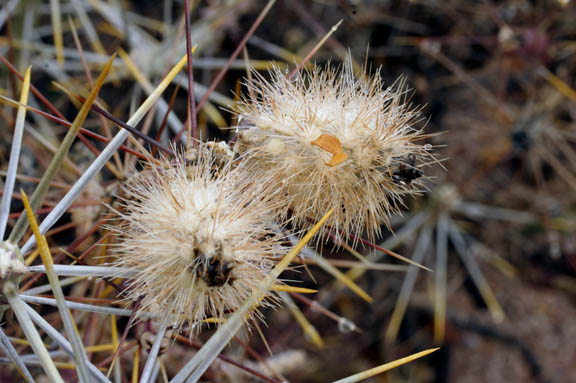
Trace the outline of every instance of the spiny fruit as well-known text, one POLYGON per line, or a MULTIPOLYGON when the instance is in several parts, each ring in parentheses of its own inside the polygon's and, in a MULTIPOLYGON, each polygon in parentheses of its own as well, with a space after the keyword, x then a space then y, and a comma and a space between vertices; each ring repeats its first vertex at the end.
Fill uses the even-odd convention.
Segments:
POLYGON ((317 67, 310 72, 305 72, 295 79, 289 79, 280 71, 274 71, 271 82, 256 73, 255 80, 247 84, 250 92, 242 101, 240 114, 241 124, 235 149, 243 158, 241 166, 250 172, 256 183, 272 183, 278 190, 284 201, 279 216, 283 218, 291 217, 298 226, 317 221, 330 208, 336 209, 328 223, 336 233, 344 236, 357 235, 365 231, 370 239, 379 233, 382 223, 388 224, 388 215, 399 211, 403 196, 419 192, 421 187, 422 166, 434 160, 423 140, 423 132, 413 126, 420 114, 406 103, 407 93, 402 81, 397 86, 385 89, 378 73, 365 81, 355 77, 349 63, 341 70, 329 67, 325 71, 317 67))
POLYGON ((125 186, 128 198, 124 200, 120 215, 125 222, 115 228, 122 238, 116 250, 115 265, 131 271, 125 294, 130 301, 140 300, 139 315, 146 312, 172 316, 176 327, 181 328, 186 324, 197 329, 200 322, 210 317, 222 321, 227 314, 240 306, 272 268, 277 258, 285 254, 281 237, 270 224, 275 202, 269 200, 273 194, 250 184, 246 173, 238 169, 232 170, 230 162, 215 173, 215 159, 204 146, 198 152, 192 165, 183 160, 154 165, 125 186))

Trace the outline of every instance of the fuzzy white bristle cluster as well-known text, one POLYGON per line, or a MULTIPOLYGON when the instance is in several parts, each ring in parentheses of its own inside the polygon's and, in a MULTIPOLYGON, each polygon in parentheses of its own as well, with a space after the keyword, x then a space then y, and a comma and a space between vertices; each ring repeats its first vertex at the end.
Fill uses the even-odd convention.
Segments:
POLYGON ((385 89, 378 74, 365 81, 356 78, 348 62, 341 71, 331 68, 324 70, 316 68, 291 81, 280 71, 274 72, 271 82, 257 75, 255 80, 248 83, 249 95, 243 101, 241 115, 242 122, 235 150, 243 156, 242 166, 248 169, 257 182, 272 183, 283 195, 285 202, 281 217, 291 216, 297 225, 304 225, 317 220, 333 207, 334 211, 328 223, 335 231, 344 235, 366 233, 372 239, 390 214, 398 211, 402 196, 418 192, 423 159, 429 162, 432 158, 422 141, 421 131, 413 127, 418 114, 406 102, 407 92, 403 85, 385 89))
POLYGON ((125 267, 137 273, 128 283, 125 293, 130 301, 140 300, 139 313, 149 312, 173 316, 176 327, 181 328, 186 324, 197 329, 200 321, 212 317, 222 322, 226 315, 241 305, 273 267, 275 259, 286 253, 279 236, 271 229, 269 222, 275 203, 268 201, 270 194, 245 182, 246 176, 241 170, 230 170, 230 165, 215 172, 215 160, 200 151, 192 166, 182 161, 170 164, 156 165, 150 170, 143 173, 125 187, 127 195, 121 215, 126 223, 116 228, 121 238, 117 251, 116 266, 125 267))

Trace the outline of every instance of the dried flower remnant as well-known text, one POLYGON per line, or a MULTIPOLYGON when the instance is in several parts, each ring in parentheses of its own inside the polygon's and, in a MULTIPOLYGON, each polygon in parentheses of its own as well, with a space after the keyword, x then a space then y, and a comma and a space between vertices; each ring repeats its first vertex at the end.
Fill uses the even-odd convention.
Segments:
POLYGON ((335 211, 328 224, 346 236, 365 232, 372 239, 391 213, 398 212, 403 196, 417 193, 421 187, 422 166, 434 159, 423 142, 424 134, 413 126, 419 113, 406 103, 407 92, 401 80, 397 86, 385 89, 378 73, 366 82, 356 79, 349 63, 341 71, 330 67, 325 70, 317 68, 293 80, 287 78, 279 71, 274 72, 271 82, 256 74, 256 80, 248 84, 250 95, 243 99, 241 117, 247 127, 241 127, 235 150, 244 157, 243 164, 254 177, 262 177, 261 183, 271 182, 283 193, 284 203, 280 216, 285 218, 291 215, 295 223, 300 225, 317 220, 332 207, 335 211))
POLYGON ((274 206, 265 199, 271 194, 245 183, 246 175, 240 170, 231 170, 229 165, 221 170, 216 177, 213 172, 214 158, 204 150, 199 150, 195 163, 191 165, 179 160, 172 164, 158 165, 143 173, 125 187, 128 195, 121 218, 126 219, 126 223, 116 228, 122 239, 118 248, 115 265, 137 271, 137 275, 131 279, 125 292, 129 300, 140 300, 139 313, 150 312, 173 316, 176 327, 181 329, 186 323, 197 330, 199 321, 213 317, 219 321, 242 304, 272 268, 276 259, 286 253, 279 237, 268 224, 274 206))

